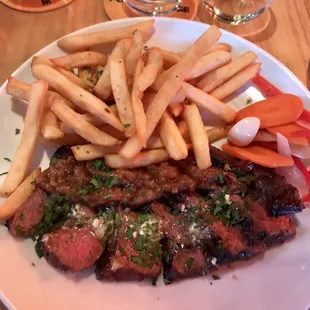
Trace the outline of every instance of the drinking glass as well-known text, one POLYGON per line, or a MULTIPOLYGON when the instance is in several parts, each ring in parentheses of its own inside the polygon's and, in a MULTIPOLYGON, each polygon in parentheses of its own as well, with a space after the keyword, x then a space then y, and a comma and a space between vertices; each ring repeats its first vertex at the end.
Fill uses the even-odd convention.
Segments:
POLYGON ((271 4, 273 0, 202 0, 204 4, 206 9, 212 14, 222 21, 226 23, 233 24, 238 24, 253 20, 264 12, 271 4))
POLYGON ((150 16, 160 16, 170 14, 176 11, 181 4, 181 0, 124 0, 125 4, 132 10, 139 14, 150 16))
POLYGON ((214 23, 218 24, 223 28, 232 32, 245 36, 259 32, 266 28, 270 20, 270 16, 268 9, 273 1, 274 0, 202 0, 202 10, 206 13, 204 17, 209 16, 205 21, 209 23, 214 23), (211 16, 213 20, 209 20, 211 16))

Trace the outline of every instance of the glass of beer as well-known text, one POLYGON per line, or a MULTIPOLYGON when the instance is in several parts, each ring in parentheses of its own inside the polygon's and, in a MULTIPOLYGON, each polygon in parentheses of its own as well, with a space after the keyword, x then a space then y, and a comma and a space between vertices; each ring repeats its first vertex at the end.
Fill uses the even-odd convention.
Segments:
POLYGON ((176 11, 181 4, 181 0, 124 0, 125 4, 132 10, 136 13, 140 15, 155 16, 161 16, 170 14, 176 11))

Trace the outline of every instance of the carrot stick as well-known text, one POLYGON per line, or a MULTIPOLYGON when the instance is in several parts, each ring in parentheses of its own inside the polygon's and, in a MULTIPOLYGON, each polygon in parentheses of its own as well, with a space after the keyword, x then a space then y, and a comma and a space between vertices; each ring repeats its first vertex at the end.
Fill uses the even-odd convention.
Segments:
POLYGON ((304 108, 304 104, 300 98, 294 95, 290 94, 279 94, 281 95, 274 96, 248 106, 238 112, 236 116, 236 122, 237 122, 244 118, 252 116, 256 117, 260 119, 260 128, 264 128, 282 125, 294 122, 300 117, 303 112, 304 108))
POLYGON ((295 123, 290 123, 285 125, 272 127, 266 128, 268 131, 274 135, 276 135, 278 131, 280 133, 287 138, 290 143, 298 144, 300 145, 304 145, 308 146, 308 141, 307 137, 297 137, 292 134, 294 133, 303 130, 304 128, 300 126, 295 123))
POLYGON ((283 156, 269 149, 258 146, 237 147, 227 143, 222 146, 222 150, 226 153, 230 155, 241 159, 248 160, 259 165, 271 168, 292 166, 295 162, 293 160, 283 156))

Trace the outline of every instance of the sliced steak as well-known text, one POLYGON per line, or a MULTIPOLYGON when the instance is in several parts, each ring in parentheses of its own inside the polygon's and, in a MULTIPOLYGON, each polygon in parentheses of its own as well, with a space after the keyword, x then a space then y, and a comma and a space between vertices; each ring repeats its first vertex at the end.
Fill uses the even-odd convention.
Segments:
POLYGON ((99 239, 95 234, 90 227, 87 226, 82 228, 72 227, 63 227, 44 235, 40 242, 40 245, 44 256, 49 263, 54 267, 75 272, 90 268, 102 254, 104 249, 99 239))
POLYGON ((8 225, 10 233, 15 236, 31 236, 34 232, 36 227, 42 219, 44 214, 44 205, 46 197, 45 193, 41 189, 36 189, 27 199, 19 209, 15 213, 8 222, 8 225))
POLYGON ((158 229, 158 223, 154 217, 150 214, 124 213, 119 209, 119 225, 115 225, 119 228, 114 244, 109 246, 105 253, 97 263, 96 276, 98 280, 117 281, 130 281, 132 280, 141 281, 145 279, 156 279, 159 275, 161 271, 161 244, 160 246, 161 233, 158 229))

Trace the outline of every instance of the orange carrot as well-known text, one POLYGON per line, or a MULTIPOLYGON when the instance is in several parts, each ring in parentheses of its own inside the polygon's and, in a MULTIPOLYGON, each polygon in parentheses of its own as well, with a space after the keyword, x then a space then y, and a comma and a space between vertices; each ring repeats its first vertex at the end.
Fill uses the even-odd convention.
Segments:
POLYGON ((260 128, 264 128, 276 126, 294 122, 300 117, 303 111, 304 107, 302 100, 298 97, 294 95, 290 94, 279 94, 281 95, 274 96, 248 106, 237 113, 236 118, 236 122, 237 122, 244 118, 252 116, 256 117, 260 119, 260 128))
POLYGON ((290 143, 292 143, 302 145, 309 145, 307 137, 299 137, 292 135, 294 133, 303 130, 304 128, 295 123, 291 123, 285 125, 266 128, 269 132, 276 136, 277 132, 281 133, 281 134, 287 138, 290 143))
POLYGON ((283 156, 269 149, 260 146, 256 146, 251 145, 246 147, 238 147, 227 143, 222 146, 222 150, 226 153, 230 155, 241 159, 248 160, 259 165, 271 168, 284 167, 292 166, 295 162, 293 160, 283 156))

